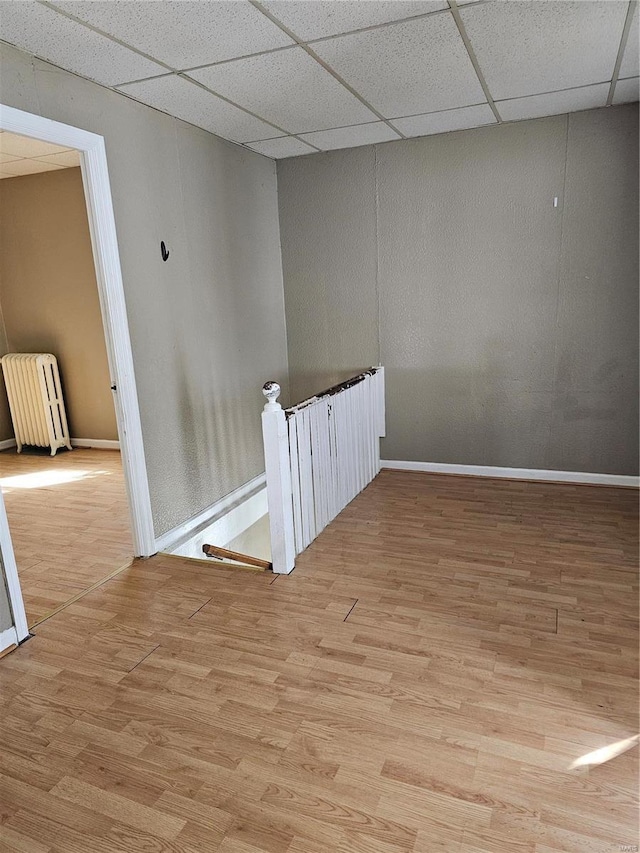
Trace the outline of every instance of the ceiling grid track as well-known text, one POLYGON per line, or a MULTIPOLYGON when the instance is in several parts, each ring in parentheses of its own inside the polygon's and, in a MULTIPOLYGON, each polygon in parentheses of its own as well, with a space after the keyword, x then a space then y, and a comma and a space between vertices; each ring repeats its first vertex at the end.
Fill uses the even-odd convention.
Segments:
POLYGON ((630 0, 628 6, 627 13, 614 68, 606 103, 607 106, 612 105, 616 86, 618 79, 619 73, 623 58, 629 35, 634 12, 637 6, 637 0, 630 0))
MULTIPOLYGON (((370 32, 385 28, 391 25, 401 24, 411 22, 416 22, 426 18, 445 15, 450 12, 449 7, 425 13, 397 19, 356 29, 346 31, 330 35, 309 39, 304 43, 311 45, 346 36, 370 32)), ((467 3, 466 8, 481 5, 489 0, 477 0, 477 2, 467 3)))
POLYGON ((479 64, 478 60, 467 33, 458 8, 456 0, 448 0, 450 11, 453 17, 465 47, 475 71, 488 103, 498 123, 502 123, 502 119, 497 108, 479 64))

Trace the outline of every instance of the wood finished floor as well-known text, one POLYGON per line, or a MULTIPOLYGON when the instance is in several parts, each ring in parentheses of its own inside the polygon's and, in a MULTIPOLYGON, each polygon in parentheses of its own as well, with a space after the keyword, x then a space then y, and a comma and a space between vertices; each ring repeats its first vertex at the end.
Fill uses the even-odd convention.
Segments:
POLYGON ((577 756, 637 733, 638 691, 637 493, 629 490, 495 481, 384 471, 299 560, 291 577, 237 571, 160 556, 140 562, 39 626, 35 637, 0 662, 0 849, 32 853, 261 853, 609 853, 637 843, 638 749, 588 771, 567 770, 577 756))
POLYGON ((72 452, 59 451, 55 457, 12 450, 0 452, 0 476, 29 626, 124 564, 134 554, 121 460, 119 451, 75 448, 72 452))

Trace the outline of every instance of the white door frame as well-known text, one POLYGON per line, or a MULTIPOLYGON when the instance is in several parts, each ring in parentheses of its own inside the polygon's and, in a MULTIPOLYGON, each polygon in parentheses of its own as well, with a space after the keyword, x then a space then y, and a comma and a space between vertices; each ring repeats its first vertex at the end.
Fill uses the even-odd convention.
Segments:
MULTIPOLYGON (((156 552, 151 506, 132 354, 104 140, 100 135, 0 104, 0 129, 80 151, 81 168, 96 274, 124 473, 129 504, 135 556, 150 556, 156 552)), ((26 619, 9 534, 3 502, 0 495, 0 543, 15 624, 20 640, 26 636, 26 619)))
POLYGON ((1 562, 4 569, 8 596, 13 618, 13 628, 16 637, 4 636, 4 643, 0 638, 0 652, 7 646, 22 642, 29 634, 28 626, 12 543, 7 518, 3 496, 0 489, 0 544, 1 562))

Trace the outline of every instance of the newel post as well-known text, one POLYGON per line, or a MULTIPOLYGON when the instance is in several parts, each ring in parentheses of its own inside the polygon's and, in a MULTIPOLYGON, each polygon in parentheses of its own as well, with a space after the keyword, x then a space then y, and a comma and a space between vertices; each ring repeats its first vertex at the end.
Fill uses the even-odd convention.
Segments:
POLYGON ((276 382, 271 381, 264 384, 262 391, 267 400, 262 413, 262 423, 270 530, 273 572, 278 573, 290 573, 294 567, 295 553, 291 479, 288 434, 285 412, 277 401, 281 388, 276 382))

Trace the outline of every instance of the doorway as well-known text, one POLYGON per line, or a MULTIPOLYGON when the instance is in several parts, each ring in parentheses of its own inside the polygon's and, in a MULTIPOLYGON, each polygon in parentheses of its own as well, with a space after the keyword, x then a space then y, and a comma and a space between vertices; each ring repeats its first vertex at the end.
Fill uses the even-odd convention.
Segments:
MULTIPOLYGON (((61 503, 70 513, 74 504, 86 505, 90 491, 101 491, 99 483, 108 484, 106 505, 93 497, 95 513, 88 527, 89 532, 79 547, 95 558, 94 565, 106 559, 110 567, 122 557, 114 543, 122 538, 129 556, 148 556, 156 552, 139 414, 104 144, 102 137, 5 106, 0 106, 0 135, 7 133, 23 137, 37 151, 36 139, 54 146, 59 150, 40 155, 52 166, 47 172, 56 173, 68 163, 69 169, 80 168, 76 175, 83 187, 107 361, 107 379, 117 430, 117 437, 103 439, 104 445, 89 449, 81 444, 97 445, 93 436, 78 436, 80 449, 59 453, 45 464, 43 456, 18 456, 21 468, 2 479, 9 503, 15 501, 17 492, 32 502, 39 482, 62 498, 61 503), (117 521, 110 527, 115 514, 109 510, 109 501, 112 507, 119 505, 131 532, 129 537, 117 521)), ((27 619, 10 531, 12 511, 10 505, 8 526, 3 501, 0 496, 0 556, 4 569, 17 639, 24 640, 34 619, 27 619)), ((14 523, 18 560, 26 564, 24 543, 17 519, 14 523)), ((80 574, 72 583, 91 585, 92 576, 80 574)), ((42 618, 45 601, 32 609, 36 621, 42 618)), ((13 170, 5 155, 3 167, 13 170)), ((65 589, 59 589, 57 598, 65 598, 65 589)), ((71 565, 74 561, 63 556, 64 565, 71 565)))

